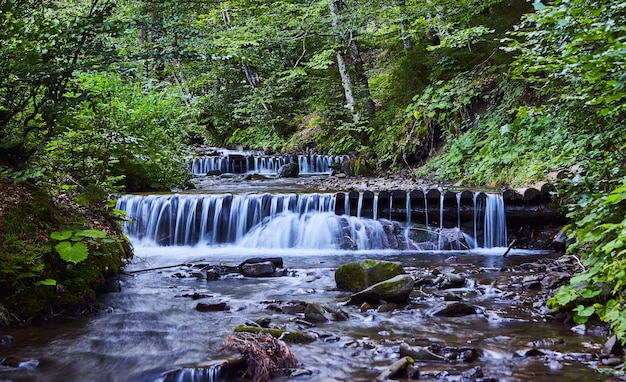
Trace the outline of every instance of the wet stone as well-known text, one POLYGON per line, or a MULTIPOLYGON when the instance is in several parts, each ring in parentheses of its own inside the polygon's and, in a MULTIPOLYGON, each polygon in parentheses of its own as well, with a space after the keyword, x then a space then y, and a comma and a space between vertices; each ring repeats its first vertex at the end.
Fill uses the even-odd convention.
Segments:
POLYGON ((0 335, 0 347, 8 348, 11 347, 15 345, 16 341, 14 337, 9 335, 0 335))
POLYGON ((227 302, 221 302, 217 303, 198 303, 196 306, 196 310, 202 312, 212 312, 229 310, 231 308, 225 303, 227 302))
POLYGON ((14 357, 8 357, 4 359, 0 359, 0 365, 10 367, 16 368, 33 369, 37 368, 39 365, 39 360, 30 358, 14 357))
POLYGON ((253 277, 263 277, 272 276, 276 270, 276 266, 270 261, 255 263, 245 263, 240 266, 241 272, 244 276, 253 277))
POLYGON ((434 307, 430 310, 430 315, 434 316, 445 317, 456 317, 468 315, 472 315, 477 313, 477 309, 473 306, 464 303, 458 302, 451 302, 438 305, 434 307))

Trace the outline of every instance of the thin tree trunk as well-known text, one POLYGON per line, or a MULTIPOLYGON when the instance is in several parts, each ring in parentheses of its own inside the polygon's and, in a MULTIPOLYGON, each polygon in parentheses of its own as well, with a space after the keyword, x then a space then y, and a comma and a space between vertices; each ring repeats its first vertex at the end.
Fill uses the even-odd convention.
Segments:
MULTIPOLYGON (((346 102, 344 107, 348 109, 352 115, 355 122, 359 121, 359 115, 355 108, 355 101, 353 93, 353 89, 352 80, 349 73, 343 50, 338 48, 336 55, 338 68, 342 83, 342 86, 344 90, 344 95, 346 102)), ((335 40, 338 45, 343 45, 341 40, 339 24, 338 4, 334 1, 332 1, 328 4, 332 20, 332 26, 335 40)))
POLYGON ((406 9, 406 4, 405 0, 398 0, 398 4, 401 9, 401 11, 403 15, 401 19, 401 37, 403 44, 404 49, 411 49, 412 47, 412 42, 410 38, 408 36, 406 31, 407 29, 407 21, 405 17, 404 18, 404 13, 406 9))

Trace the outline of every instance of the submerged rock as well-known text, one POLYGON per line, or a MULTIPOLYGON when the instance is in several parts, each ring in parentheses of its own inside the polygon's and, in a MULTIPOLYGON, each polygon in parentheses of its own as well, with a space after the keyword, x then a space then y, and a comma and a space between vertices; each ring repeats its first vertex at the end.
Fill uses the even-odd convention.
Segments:
POLYGON ((401 263, 388 261, 367 259, 359 261, 352 262, 339 267, 335 273, 335 279, 338 289, 354 292, 358 292, 373 285, 405 273, 404 269, 401 263))
POLYGON ((446 303, 440 304, 432 308, 428 313, 433 316, 446 317, 457 317, 461 316, 477 314, 477 308, 473 306, 460 302, 450 302, 446 303))
POLYGON ((348 318, 348 314, 340 309, 335 309, 331 307, 312 302, 313 303, 308 303, 304 311, 305 319, 310 322, 342 321, 347 320, 348 318))
POLYGON ((282 178, 295 178, 299 176, 299 167, 298 163, 292 162, 283 165, 279 168, 278 172, 278 176, 282 178))
POLYGON ((196 305, 196 310, 202 312, 210 312, 223 311, 230 310, 230 307, 225 303, 227 302, 209 303, 201 303, 201 302, 196 305))
POLYGON ((401 303, 406 303, 413 289, 415 281, 410 275, 402 274, 387 280, 383 281, 352 295, 349 303, 359 305, 364 302, 377 303, 381 301, 401 303))

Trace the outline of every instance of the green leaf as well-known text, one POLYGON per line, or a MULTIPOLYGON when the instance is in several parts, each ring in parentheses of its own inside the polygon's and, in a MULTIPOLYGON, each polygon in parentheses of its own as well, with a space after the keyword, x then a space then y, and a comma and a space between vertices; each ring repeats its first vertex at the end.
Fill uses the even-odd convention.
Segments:
POLYGON ((57 285, 57 281, 54 279, 46 279, 36 282, 36 285, 51 286, 55 286, 57 285))
POLYGON ((106 238, 107 236, 106 232, 99 230, 95 230, 91 229, 93 230, 85 230, 77 231, 76 234, 78 236, 92 238, 96 239, 97 238, 106 238))
POLYGON ((68 262, 74 263, 78 263, 84 260, 88 257, 88 249, 86 245, 82 242, 78 242, 73 244, 68 241, 63 241, 55 246, 55 248, 59 254, 62 259, 68 262))
POLYGON ((52 239, 60 241, 69 239, 72 235, 74 233, 70 230, 65 230, 60 232, 56 231, 51 233, 50 236, 52 239))

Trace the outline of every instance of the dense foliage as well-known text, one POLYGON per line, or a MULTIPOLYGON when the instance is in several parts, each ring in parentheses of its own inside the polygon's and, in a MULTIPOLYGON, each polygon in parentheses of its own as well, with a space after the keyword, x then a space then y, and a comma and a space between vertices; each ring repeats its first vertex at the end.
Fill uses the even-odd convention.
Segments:
MULTIPOLYGON (((560 199, 569 203, 572 241, 569 251, 582 257, 586 270, 549 302, 553 308, 575 309, 577 322, 595 315, 611 323, 621 338, 626 338, 624 251, 625 105, 626 3, 622 1, 556 0, 552 1, 500 0, 387 0, 263 1, 235 0, 215 2, 169 0, 117 2, 98 0, 0 0, 0 177, 7 181, 31 182, 60 200, 66 197, 90 208, 103 209, 109 194, 129 190, 167 189, 185 183, 190 136, 213 145, 242 145, 274 151, 315 150, 333 153, 351 153, 376 165, 379 171, 407 166, 418 168, 417 174, 441 180, 491 186, 522 185, 545 179, 549 171, 567 169, 572 174, 557 187, 560 199)), ((7 253, 21 253, 4 259, 0 275, 15 277, 22 261, 34 264, 25 280, 52 283, 35 257, 54 252, 51 244, 27 250, 16 247, 23 236, 13 236, 7 253)), ((85 252, 80 244, 91 227, 50 227, 57 253, 83 264, 85 252)))

